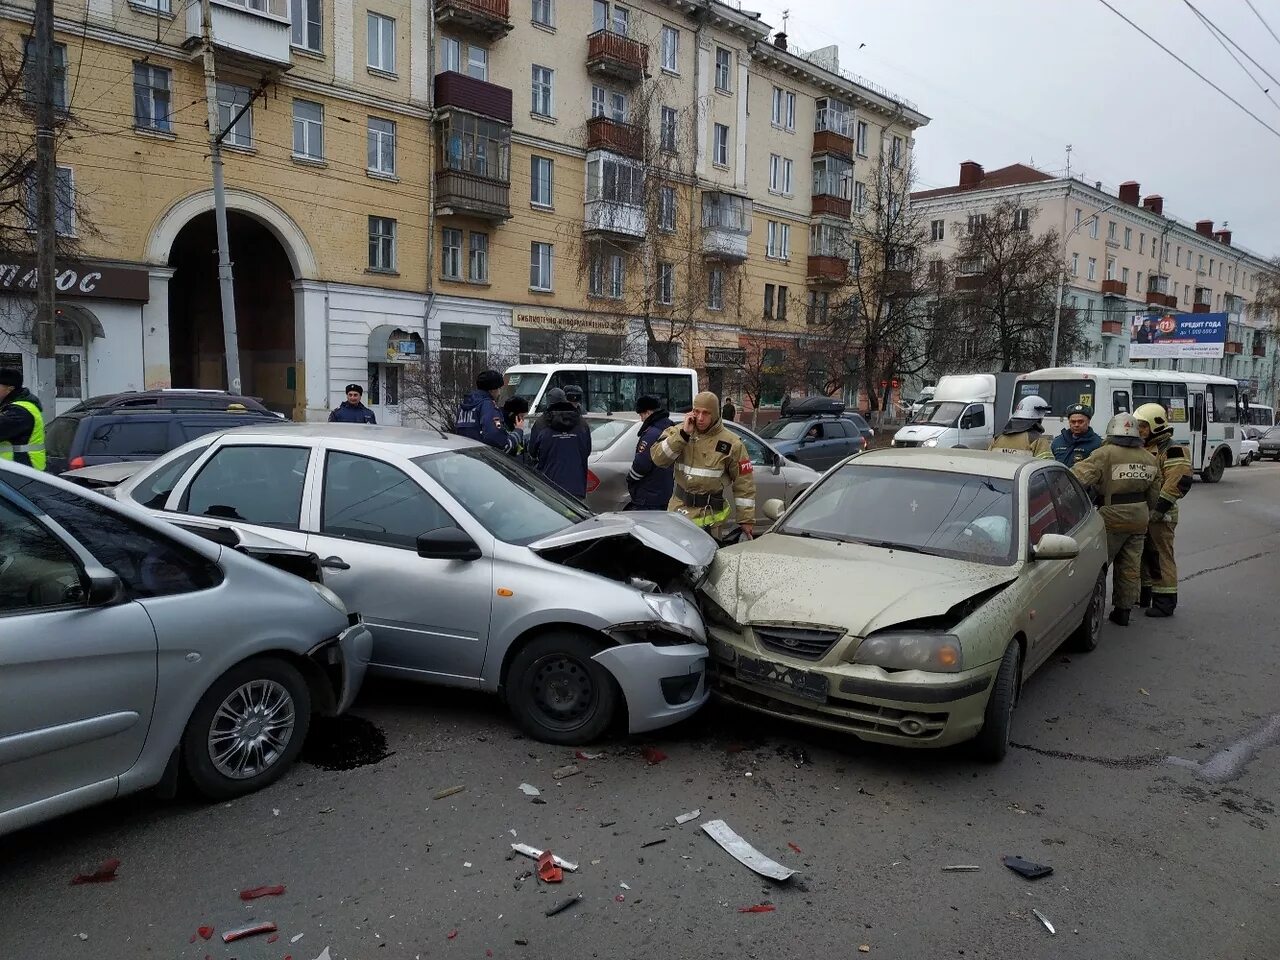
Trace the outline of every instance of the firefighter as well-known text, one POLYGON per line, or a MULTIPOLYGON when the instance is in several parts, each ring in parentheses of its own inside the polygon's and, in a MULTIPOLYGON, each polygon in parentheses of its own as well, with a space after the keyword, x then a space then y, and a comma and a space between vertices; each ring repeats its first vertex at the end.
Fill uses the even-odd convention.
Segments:
POLYGON ((1045 436, 1041 421, 1050 411, 1049 405, 1040 396, 1027 396, 1018 401, 1014 408, 1010 419, 1001 433, 991 441, 988 450, 1005 453, 1027 455, 1041 459, 1054 459, 1050 441, 1045 436))
POLYGON ((1093 489, 1107 533, 1108 556, 1113 572, 1112 605, 1109 620, 1121 626, 1128 626, 1131 609, 1139 597, 1141 560, 1150 511, 1159 493, 1159 471, 1155 457, 1144 449, 1136 420, 1129 413, 1112 416, 1106 431, 1106 442, 1088 457, 1075 465, 1071 470, 1081 482, 1093 489))
POLYGON ((1178 518, 1178 502, 1189 490, 1192 484, 1190 460, 1185 447, 1173 443, 1173 426, 1169 423, 1166 410, 1158 403, 1147 403, 1138 407, 1134 414, 1147 451, 1155 457, 1160 471, 1160 488, 1159 497, 1152 511, 1142 558, 1142 573, 1139 606, 1147 608, 1146 615, 1150 617, 1167 617, 1172 615, 1177 604, 1177 573, 1174 547, 1175 531, 1178 518))
POLYGON ((751 539, 754 530, 756 492, 751 459, 741 440, 723 425, 721 404, 714 393, 702 391, 694 399, 693 408, 680 423, 668 428, 651 448, 652 461, 659 468, 673 467, 674 487, 668 510, 682 514, 720 541, 724 541, 731 530, 731 520, 735 517, 744 537, 751 539), (725 485, 732 486, 731 500, 725 496, 725 485))
POLYGON ((38 399, 23 386, 22 370, 4 367, 0 372, 0 460, 13 461, 43 471, 46 465, 44 418, 38 399))

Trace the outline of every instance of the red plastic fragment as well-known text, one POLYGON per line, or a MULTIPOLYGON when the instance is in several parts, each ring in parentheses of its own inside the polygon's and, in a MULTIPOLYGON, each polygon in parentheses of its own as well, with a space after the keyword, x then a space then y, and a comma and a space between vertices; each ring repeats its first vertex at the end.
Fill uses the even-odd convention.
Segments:
POLYGON ((668 759, 667 755, 660 749, 651 746, 647 746, 642 749, 642 754, 645 760, 651 765, 656 764, 668 759))
POLYGON ((774 912, 777 908, 771 904, 758 904, 747 907, 739 908, 738 912, 743 913, 759 913, 774 912))
POLYGON ((447 938, 448 940, 452 940, 456 938, 459 932, 455 929, 448 933, 447 938))
POLYGON ((214 932, 214 927, 207 925, 201 925, 197 931, 198 934, 203 940, 208 941, 212 936, 214 932))
POLYGON ((622 893, 615 896, 615 901, 620 903, 625 901, 625 897, 622 893))
POLYGON ((73 885, 110 882, 116 880, 116 873, 121 864, 121 860, 112 858, 104 861, 91 873, 77 875, 69 882, 73 885))
POLYGON ((266 943, 270 944, 275 942, 279 939, 277 934, 273 934, 267 938, 266 943))
POLYGON ((544 883, 562 883, 563 875, 562 869, 554 862, 554 855, 548 850, 542 853, 538 860, 538 876, 544 883))
POLYGON ((245 889, 240 892, 239 896, 242 901, 250 901, 262 897, 283 895, 286 891, 285 885, 268 885, 245 889))
POLYGON ((802 852, 801 848, 793 842, 788 842, 788 847, 798 854, 801 854, 802 852))
POLYGON ((192 934, 188 942, 194 944, 197 938, 197 934, 192 934))
POLYGON ((486 957, 493 957, 493 953, 491 949, 486 949, 486 957))
POLYGON ((229 943, 252 936, 264 933, 272 933, 278 930, 274 922, 263 922, 246 927, 224 932, 222 938, 224 943, 229 943))

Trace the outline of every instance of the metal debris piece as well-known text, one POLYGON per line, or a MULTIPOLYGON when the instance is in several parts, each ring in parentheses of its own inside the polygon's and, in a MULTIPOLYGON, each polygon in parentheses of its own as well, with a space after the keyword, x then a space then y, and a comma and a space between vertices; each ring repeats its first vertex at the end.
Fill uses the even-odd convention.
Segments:
POLYGON ((601 752, 589 753, 580 750, 575 752, 575 757, 580 760, 595 760, 603 758, 605 754, 601 752))
POLYGON ((858 951, 861 953, 869 953, 871 948, 869 944, 863 944, 858 946, 858 951))
POLYGON ((581 769, 577 766, 573 764, 569 764, 558 768, 551 773, 554 780, 559 780, 576 775, 581 773, 581 769))
POLYGON ((697 818, 701 815, 700 809, 695 809, 691 811, 675 817, 675 824, 682 825, 691 821, 697 818))
POLYGON ((264 933, 273 933, 277 931, 277 924, 268 921, 224 932, 222 936, 224 943, 230 943, 242 939, 264 933))
MULTIPOLYGON (((541 857, 543 851, 523 843, 511 844, 511 849, 517 853, 535 860, 541 857)), ((558 866, 571 872, 576 872, 578 869, 578 864, 564 860, 558 856, 553 856, 553 862, 558 866)))
POLYGON ((1033 908, 1033 913, 1041 922, 1051 935, 1056 935, 1056 931, 1050 920, 1038 909, 1033 908))
POLYGON ((782 865, 762 854, 737 834, 722 820, 713 820, 702 824, 702 829, 734 858, 760 875, 780 881, 788 880, 796 871, 782 865))
POLYGON ((528 783, 521 783, 519 788, 526 796, 535 797, 540 796, 540 790, 536 787, 528 783))
POLYGON ((772 904, 757 904, 747 907, 740 907, 738 910, 739 913, 761 913, 774 912, 777 908, 772 904))
POLYGON ((632 888, 625 882, 621 882, 620 887, 625 890, 629 890, 632 888))
POLYGON ((466 788, 464 784, 460 784, 436 792, 432 798, 438 800, 463 792, 466 788))
POLYGON ((642 844, 642 848, 652 847, 666 842, 666 838, 659 838, 647 841, 642 844))
POLYGON ((942 867, 942 872, 975 872, 981 869, 979 865, 956 864, 954 865, 947 865, 942 867))
POLYGON ((246 902, 260 898, 270 896, 278 896, 283 895, 286 891, 285 885, 269 885, 245 889, 240 891, 239 896, 241 900, 246 902))
POLYGON ((319 956, 314 958, 314 960, 331 960, 330 952, 330 948, 326 946, 319 956))
POLYGON ((291 938, 290 943, 296 943, 303 938, 304 934, 300 933, 295 935, 295 936, 291 938))
POLYGON ((571 907, 582 899, 582 894, 564 899, 550 907, 545 912, 545 916, 553 916, 571 907))

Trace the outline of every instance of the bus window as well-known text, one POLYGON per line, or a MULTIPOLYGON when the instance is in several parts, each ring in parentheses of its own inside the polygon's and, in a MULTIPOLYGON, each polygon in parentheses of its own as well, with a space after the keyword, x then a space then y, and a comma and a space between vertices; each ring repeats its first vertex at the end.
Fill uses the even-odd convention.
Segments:
POLYGON ((1210 422, 1227 423, 1238 423, 1237 394, 1237 388, 1233 385, 1227 385, 1211 384, 1208 388, 1210 400, 1209 406, 1210 422))
POLYGON ((507 375, 505 385, 499 398, 504 403, 513 397, 520 397, 532 404, 547 377, 545 373, 515 373, 507 375))
POLYGON ((1112 412, 1114 414, 1131 412, 1129 396, 1128 391, 1118 391, 1113 391, 1112 412))
POLYGON ((1078 403, 1094 406, 1096 399, 1094 395, 1095 382, 1088 380, 1062 380, 1042 379, 1040 380, 1020 382, 1017 387, 1015 401, 1028 396, 1039 396, 1049 404, 1052 416, 1061 417, 1068 406, 1078 403))
POLYGON ((633 411, 639 395, 638 390, 639 375, 631 372, 605 371, 592 371, 587 374, 587 387, 584 401, 588 412, 610 414, 623 411, 633 411))
POLYGON ((1192 419, 1191 428, 1194 433, 1199 433, 1203 431, 1204 427, 1204 395, 1197 392, 1192 395, 1193 404, 1192 411, 1192 419))
POLYGON ((668 383, 668 410, 673 413, 685 413, 692 409, 693 398, 692 393, 692 382, 688 376, 680 375, 669 375, 667 379, 668 383))

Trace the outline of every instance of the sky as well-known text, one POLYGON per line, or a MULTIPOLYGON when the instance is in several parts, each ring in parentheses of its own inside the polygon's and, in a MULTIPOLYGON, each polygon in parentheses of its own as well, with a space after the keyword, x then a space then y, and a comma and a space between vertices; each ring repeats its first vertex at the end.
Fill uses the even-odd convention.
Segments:
MULTIPOLYGON (((1262 88, 1241 69, 1184 0, 1106 0, 1275 130, 1269 131, 1096 0, 742 0, 742 9, 760 11, 765 22, 780 29, 786 9, 789 42, 807 50, 838 43, 841 66, 912 100, 932 122, 917 132, 915 157, 920 189, 957 184, 960 161, 975 160, 989 170, 1020 161, 1058 175, 1065 170, 1069 143, 1071 171, 1114 192, 1120 182, 1137 180, 1144 196, 1157 193, 1165 197, 1165 212, 1187 221, 1214 219, 1216 230, 1227 220, 1235 243, 1267 257, 1280 253, 1280 86, 1229 44, 1262 88)), ((1270 74, 1280 77, 1280 45, 1244 0, 1189 0, 1270 74)), ((1280 0, 1251 0, 1270 28, 1280 35, 1280 0)))

